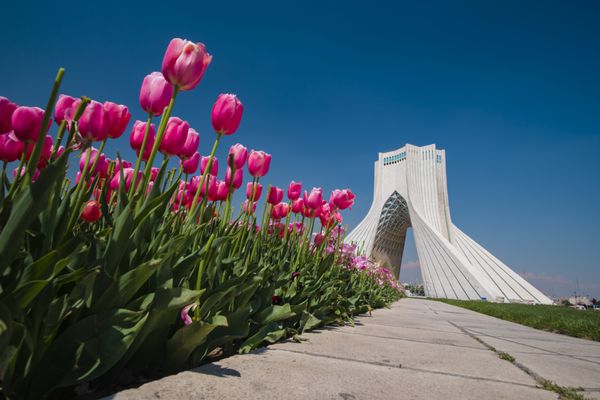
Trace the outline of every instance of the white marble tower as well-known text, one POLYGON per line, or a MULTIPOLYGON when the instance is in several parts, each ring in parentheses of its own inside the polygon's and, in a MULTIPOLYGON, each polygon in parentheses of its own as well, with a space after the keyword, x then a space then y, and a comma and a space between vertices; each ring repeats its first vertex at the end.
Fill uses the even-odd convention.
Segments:
POLYGON ((436 149, 435 145, 419 147, 408 144, 398 150, 379 154, 379 159, 375 162, 374 193, 372 204, 366 216, 346 238, 346 242, 354 242, 365 252, 390 267, 399 275, 407 228, 412 226, 426 295, 432 297, 460 299, 478 299, 485 298, 489 301, 552 304, 551 300, 455 226, 451 219, 448 198, 446 175, 445 151, 436 149))

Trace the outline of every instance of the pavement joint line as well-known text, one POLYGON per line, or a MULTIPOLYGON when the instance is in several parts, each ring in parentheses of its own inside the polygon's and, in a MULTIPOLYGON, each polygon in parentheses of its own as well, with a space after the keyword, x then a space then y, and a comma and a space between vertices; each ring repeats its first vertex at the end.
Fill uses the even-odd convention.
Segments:
POLYGON ((292 350, 277 348, 269 348, 269 350, 276 351, 286 352, 320 358, 324 358, 357 363, 362 364, 366 364, 388 368, 408 370, 415 372, 419 372, 440 375, 448 376, 478 381, 483 381, 507 384, 512 385, 539 389, 539 387, 535 385, 530 385, 522 383, 498 379, 461 374, 441 371, 423 369, 415 367, 405 366, 401 364, 397 366, 391 364, 373 361, 368 361, 360 360, 344 357, 326 355, 309 352, 292 350))
POLYGON ((396 365, 388 363, 373 361, 367 361, 354 359, 345 357, 326 355, 303 351, 299 351, 286 349, 276 348, 269 348, 269 350, 286 352, 304 355, 322 358, 326 358, 330 359, 353 362, 363 364, 368 364, 378 366, 384 366, 382 367, 401 369, 403 365, 399 364, 396 365))
POLYGON ((527 374, 534 379, 536 383, 540 386, 540 389, 551 391, 559 394, 559 399, 562 398, 559 392, 555 389, 550 389, 546 388, 546 384, 550 384, 562 390, 586 391, 582 388, 573 388, 565 387, 558 385, 551 381, 543 377, 528 367, 521 363, 515 360, 510 354, 499 351, 492 346, 487 343, 482 339, 475 335, 476 331, 470 331, 450 321, 446 321, 459 329, 463 331, 474 339, 480 342, 486 346, 492 351, 499 355, 502 354, 508 354, 511 358, 511 360, 506 360, 527 374))
POLYGON ((479 332, 473 329, 469 330, 481 336, 494 338, 500 340, 527 347, 546 352, 545 356, 546 355, 556 355, 565 357, 598 365, 600 365, 600 361, 593 361, 588 359, 582 358, 584 356, 576 356, 562 353, 527 344, 518 342, 508 339, 492 335, 479 332))
MULTIPOLYGON (((462 333, 460 332, 445 331, 441 330, 424 328, 417 328, 413 327, 401 326, 400 328, 403 329, 408 329, 422 331, 423 329, 427 329, 428 331, 435 332, 445 333, 462 335, 462 333)), ((369 322, 369 325, 374 325, 390 327, 399 328, 398 326, 396 325, 383 324, 375 322, 369 322)), ((356 326, 360 326, 362 325, 358 325, 356 326)))
POLYGON ((480 347, 459 345, 455 344, 445 343, 440 343, 422 340, 413 339, 396 337, 368 334, 356 332, 344 332, 346 331, 333 331, 331 332, 346 334, 362 336, 373 337, 392 340, 407 341, 409 342, 420 343, 436 345, 453 347, 473 349, 476 350, 487 350, 480 347))

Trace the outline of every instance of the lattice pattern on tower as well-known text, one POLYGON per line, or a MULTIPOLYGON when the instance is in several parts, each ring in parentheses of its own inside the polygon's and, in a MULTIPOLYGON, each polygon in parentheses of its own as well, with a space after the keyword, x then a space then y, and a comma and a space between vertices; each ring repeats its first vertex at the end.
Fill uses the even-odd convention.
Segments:
POLYGON ((408 206, 406 200, 395 190, 383 205, 378 224, 373 249, 379 252, 383 252, 390 256, 397 257, 401 257, 403 250, 407 227, 411 227, 408 206))

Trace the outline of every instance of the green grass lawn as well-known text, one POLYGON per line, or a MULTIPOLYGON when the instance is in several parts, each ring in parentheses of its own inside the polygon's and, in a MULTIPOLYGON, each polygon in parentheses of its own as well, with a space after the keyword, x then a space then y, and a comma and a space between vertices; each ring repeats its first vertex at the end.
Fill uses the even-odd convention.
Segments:
POLYGON ((600 341, 600 312, 591 310, 578 310, 562 306, 534 305, 493 303, 482 301, 467 301, 443 299, 433 299, 502 319, 514 322, 535 328, 576 337, 600 341))

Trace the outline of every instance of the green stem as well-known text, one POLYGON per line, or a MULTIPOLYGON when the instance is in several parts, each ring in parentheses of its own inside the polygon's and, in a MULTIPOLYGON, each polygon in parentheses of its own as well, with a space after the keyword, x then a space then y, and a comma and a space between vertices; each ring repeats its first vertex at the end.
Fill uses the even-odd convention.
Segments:
POLYGON ((146 124, 144 136, 141 147, 140 152, 137 158, 134 170, 134 174, 132 178, 132 183, 129 192, 130 200, 132 195, 135 191, 136 183, 137 183, 138 173, 140 169, 141 163, 143 156, 149 133, 153 114, 148 112, 148 116, 146 124))
POLYGON ((180 89, 175 85, 171 99, 168 106, 164 111, 161 119, 156 138, 155 142, 145 167, 142 183, 143 187, 147 186, 149 179, 152 167, 155 157, 160 145, 164 135, 167 124, 173 109, 176 97, 180 89))
POLYGON ((52 91, 45 110, 40 131, 38 134, 38 139, 29 161, 26 174, 29 178, 33 177, 35 171, 37 167, 41 154, 46 133, 49 127, 50 118, 58 93, 65 70, 61 67, 58 71, 55 80, 52 91))
POLYGON ((197 191, 194 196, 190 210, 190 221, 195 221, 194 214, 196 207, 200 192, 200 189, 204 183, 205 178, 211 169, 212 168, 212 164, 216 150, 223 134, 217 133, 217 137, 214 143, 209 159, 207 166, 202 174, 199 186, 197 191))
POLYGON ((25 161, 26 156, 28 151, 28 147, 31 145, 27 142, 26 141, 24 148, 24 150, 19 163, 16 176, 13 181, 10 188, 8 193, 7 198, 12 198, 13 194, 17 191, 17 189, 20 185, 20 183, 22 179, 22 171, 24 167, 25 161))
POLYGON ((65 148, 69 148, 76 132, 76 123, 80 118, 85 110, 90 101, 90 98, 83 96, 76 111, 71 124, 69 131, 69 135, 65 144, 65 148))
POLYGON ((57 135, 57 138, 52 149, 52 151, 49 159, 50 161, 54 160, 54 158, 57 152, 63 137, 66 128, 67 122, 66 120, 63 120, 60 125, 59 128, 57 135))

